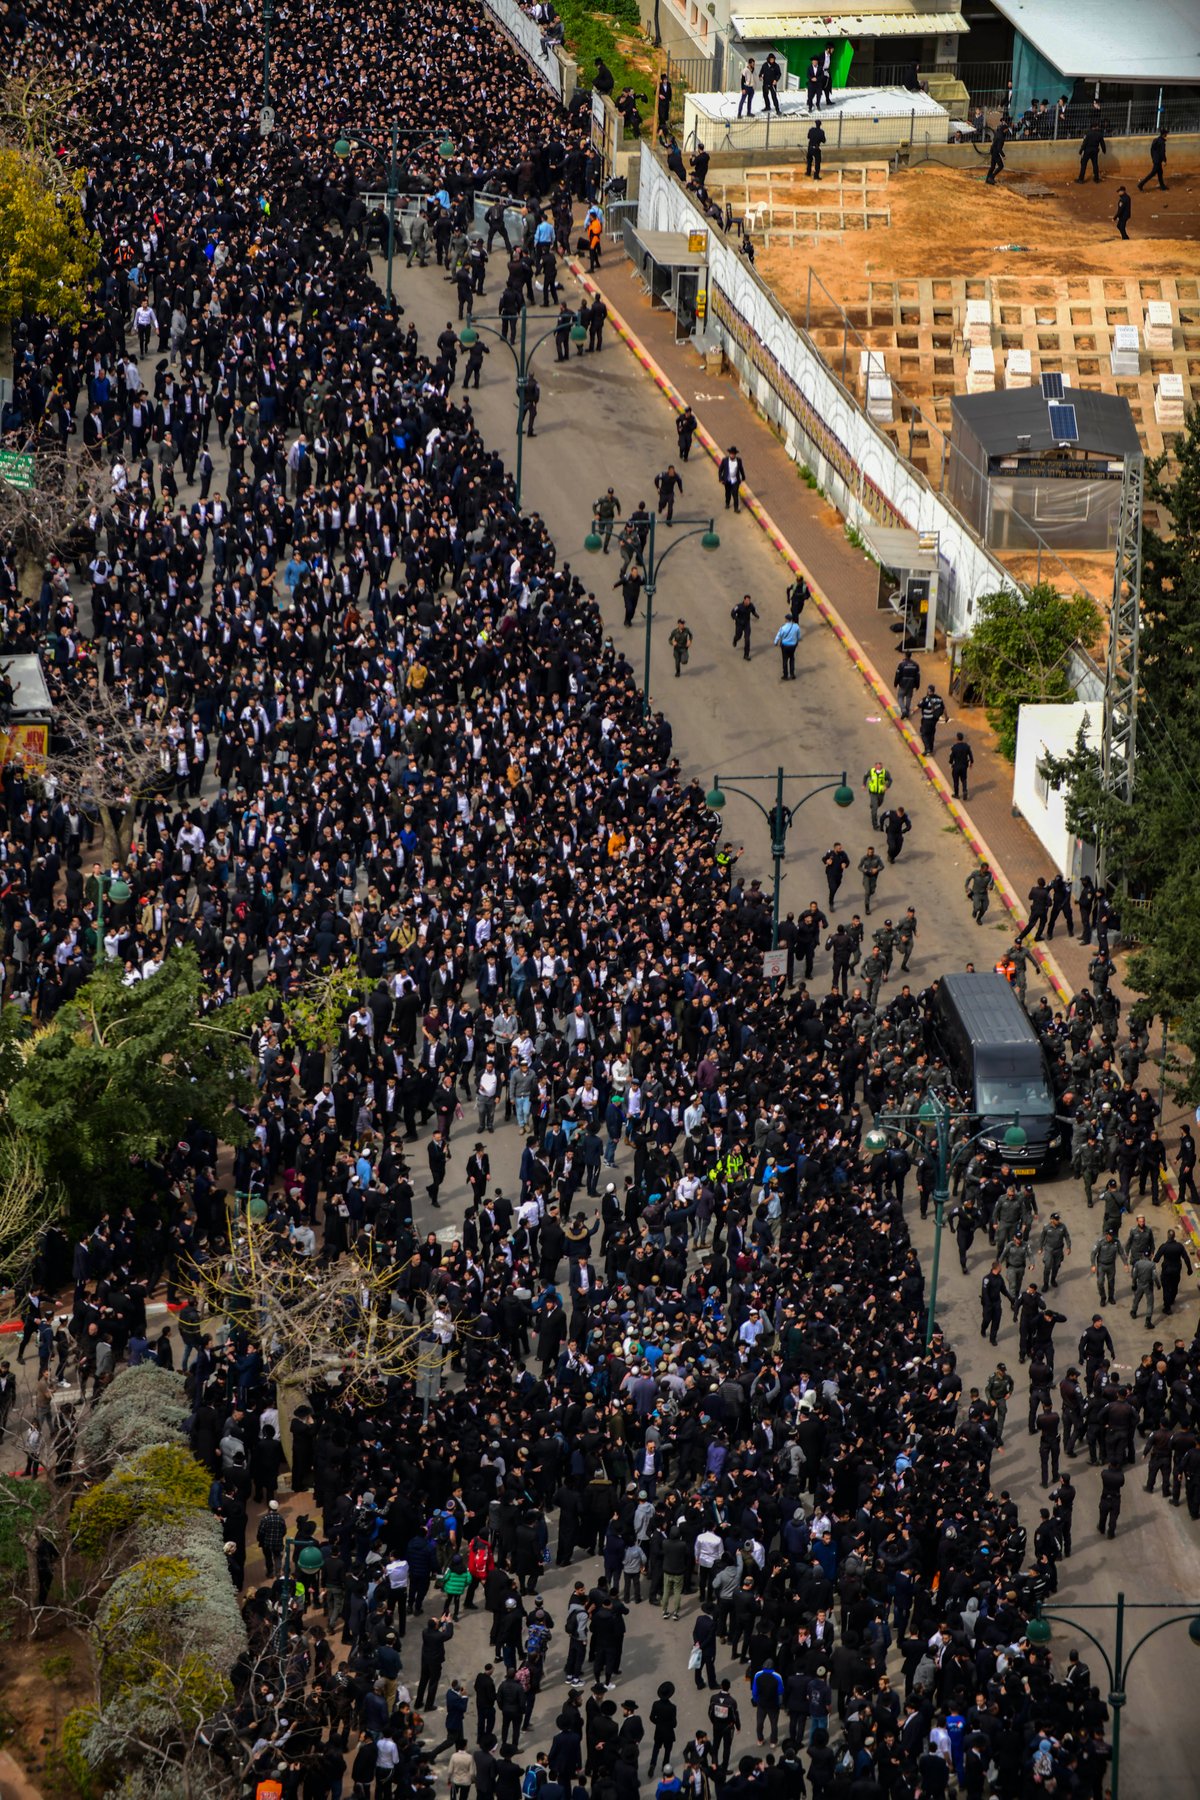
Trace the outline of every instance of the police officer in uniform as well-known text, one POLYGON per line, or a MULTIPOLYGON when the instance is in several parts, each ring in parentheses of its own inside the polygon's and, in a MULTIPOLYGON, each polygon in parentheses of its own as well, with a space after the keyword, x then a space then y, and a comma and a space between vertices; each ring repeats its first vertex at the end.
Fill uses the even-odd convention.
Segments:
POLYGON ((996 1345, 1002 1317, 1001 1299, 1011 1300, 1012 1296, 1004 1280, 1000 1264, 995 1261, 982 1281, 980 1293, 981 1305, 981 1318, 980 1335, 990 1337, 991 1345, 996 1345))
POLYGON ((876 853, 873 845, 869 845, 866 852, 859 862, 859 870, 863 878, 865 912, 870 916, 872 899, 875 893, 879 876, 882 872, 884 865, 881 858, 876 853))
POLYGON ((869 799, 872 830, 879 830, 879 810, 882 799, 892 782, 890 773, 881 761, 876 761, 863 777, 862 786, 866 789, 869 799))
POLYGON ((731 616, 735 628, 732 642, 735 649, 742 642, 744 660, 751 660, 751 625, 759 616, 750 595, 746 594, 731 610, 731 616))
POLYGON ((919 722, 924 754, 929 757, 934 754, 937 729, 939 724, 946 716, 946 705, 931 683, 919 705, 919 722))
POLYGON ((1058 1384, 1065 1450, 1068 1455, 1074 1455, 1084 1423, 1084 1406, 1077 1367, 1071 1366, 1058 1384))
POLYGON ((981 925, 988 911, 991 890, 996 883, 988 863, 984 860, 978 868, 968 876, 965 885, 965 892, 971 901, 973 917, 977 925, 981 925))
POLYGON ((1039 1436, 1039 1456, 1042 1487, 1049 1488, 1051 1476, 1058 1481, 1061 1438, 1061 1421, 1058 1413, 1054 1411, 1047 1396, 1038 1415, 1036 1423, 1039 1436))
POLYGON ((1064 1257, 1070 1254, 1071 1244, 1069 1229, 1062 1221, 1059 1212, 1051 1213, 1041 1233, 1039 1246, 1042 1257, 1042 1283, 1044 1288, 1055 1288, 1058 1284, 1058 1277, 1064 1257))
POLYGON ((622 512, 621 503, 610 486, 604 494, 594 504, 593 510, 599 533, 603 541, 602 547, 604 554, 608 553, 616 519, 622 512))
POLYGON ((1125 1478, 1122 1467, 1117 1462, 1112 1462, 1102 1470, 1098 1525, 1099 1534, 1113 1539, 1116 1534, 1116 1524, 1120 1514, 1122 1493, 1125 1478))

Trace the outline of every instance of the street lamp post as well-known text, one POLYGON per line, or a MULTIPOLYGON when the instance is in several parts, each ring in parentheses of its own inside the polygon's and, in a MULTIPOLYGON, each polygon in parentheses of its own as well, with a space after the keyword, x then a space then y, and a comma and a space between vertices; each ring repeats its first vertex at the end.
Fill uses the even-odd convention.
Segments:
MULTIPOLYGON (((679 523, 693 527, 676 536, 659 557, 656 551, 656 514, 649 517, 648 536, 644 556, 639 552, 645 575, 645 621, 644 672, 642 714, 645 720, 650 710, 652 634, 654 614, 654 601, 661 567, 670 554, 689 538, 700 536, 703 550, 712 552, 721 546, 713 517, 681 518, 679 523)), ((599 521, 594 517, 591 531, 585 539, 585 549, 593 555, 603 548, 603 539, 598 529, 599 521)))
POLYGON ((96 966, 101 966, 105 959, 104 930, 104 907, 106 891, 113 903, 121 905, 130 898, 131 888, 121 875, 102 871, 97 880, 97 931, 96 966))
MULTIPOLYGON (((399 194, 399 138, 405 127, 401 121, 393 121, 390 126, 386 197, 388 230, 386 294, 389 303, 393 297, 393 275, 394 267, 396 202, 399 194)), ((362 144, 377 145, 378 141, 367 135, 348 130, 337 138, 333 146, 334 155, 344 161, 362 144)), ((444 156, 454 155, 454 144, 448 135, 442 135, 438 152, 444 156)), ((421 126, 422 137, 420 144, 410 145, 410 152, 439 136, 438 132, 430 133, 421 126)), ((265 4, 269 6, 272 0, 265 0, 265 4)))
POLYGON ((280 1594, 280 1613, 276 1641, 276 1653, 282 1659, 287 1652, 290 1615, 291 1564, 292 1560, 293 1539, 285 1536, 283 1548, 282 1575, 280 1594))
MULTIPOLYGON (((950 1109, 941 1093, 931 1089, 915 1114, 880 1113, 883 1124, 876 1122, 864 1140, 865 1147, 873 1153, 886 1149, 889 1141, 885 1125, 894 1128, 907 1124, 916 1124, 918 1128, 933 1126, 936 1135, 937 1167, 934 1197, 934 1238, 926 1321, 925 1348, 929 1349, 935 1328, 941 1245, 946 1206, 949 1199, 950 1109)), ((1014 1113, 1012 1122, 1004 1132, 1004 1148, 1014 1151, 1024 1148, 1027 1135, 1019 1122, 1019 1114, 1014 1113)), ((985 1135, 986 1128, 966 1141, 971 1144, 985 1135)))
MULTIPOLYGON (((519 348, 493 326, 470 317, 459 338, 460 345, 468 349, 477 342, 479 329, 485 331, 504 344, 512 356, 516 367, 517 418, 515 476, 515 504, 520 510, 522 494, 524 425, 526 414, 526 387, 532 360, 538 349, 557 329, 557 321, 538 337, 531 346, 527 344, 527 309, 522 305, 520 316, 520 337, 519 348)), ((587 339, 580 312, 572 313, 571 341, 579 345, 587 339)))
POLYGON ((1112 1657, 1094 1633, 1072 1616, 1042 1609, 1027 1624, 1026 1635, 1029 1642, 1041 1647, 1050 1641, 1050 1621, 1061 1623, 1080 1633, 1100 1652, 1109 1681, 1108 1703, 1113 1712, 1110 1800, 1120 1800, 1120 1746, 1122 1713, 1127 1700, 1126 1690, 1129 1667, 1142 1647, 1159 1632, 1177 1623, 1186 1623, 1192 1644, 1200 1645, 1200 1614, 1195 1603, 1127 1602, 1123 1591, 1119 1592, 1115 1602, 1081 1603, 1076 1610, 1116 1612, 1115 1641, 1112 1657), (1152 1626, 1139 1637, 1127 1653, 1124 1649, 1125 1612, 1134 1610, 1167 1611, 1174 1615, 1152 1626))
MULTIPOLYGON (((767 821, 770 830, 773 876, 772 950, 778 949, 782 871, 788 832, 800 807, 817 794, 833 789, 835 804, 844 808, 853 805, 854 794, 847 784, 845 769, 839 774, 786 774, 781 764, 775 774, 737 775, 724 785, 729 791, 737 793, 752 803, 767 821), (775 805, 769 810, 754 796, 735 784, 739 782, 757 782, 774 781, 776 785, 775 805), (791 809, 784 805, 784 782, 799 781, 817 781, 820 785, 810 789, 791 809)), ((714 777, 714 786, 706 796, 706 803, 711 809, 719 811, 727 804, 721 776, 717 773, 714 777)))
POLYGON ((262 14, 263 28, 263 64, 260 127, 264 136, 268 135, 273 123, 273 113, 271 103, 271 29, 274 17, 274 0, 263 0, 262 14))

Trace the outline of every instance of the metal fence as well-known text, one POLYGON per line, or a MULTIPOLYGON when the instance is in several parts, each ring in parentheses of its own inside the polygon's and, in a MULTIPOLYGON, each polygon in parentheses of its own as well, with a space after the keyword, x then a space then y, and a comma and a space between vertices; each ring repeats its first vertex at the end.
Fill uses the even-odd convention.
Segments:
MULTIPOLYGON (((902 153, 917 158, 932 155, 946 146, 952 134, 939 115, 913 113, 873 119, 863 117, 821 117, 827 133, 826 154, 845 149, 877 158, 890 158, 902 153)), ((749 119, 699 120, 688 136, 685 148, 693 149, 699 138, 711 152, 747 153, 756 151, 803 152, 811 119, 805 112, 777 115, 757 110, 749 119)))
MULTIPOLYGON (((954 68, 932 70, 922 67, 920 73, 924 78, 935 72, 955 75, 967 88, 969 93, 986 105, 1001 105, 1006 98, 1011 80, 1012 64, 1010 60, 984 63, 963 63, 954 68)), ((870 86, 903 86, 910 77, 914 59, 910 57, 906 62, 890 64, 876 64, 869 78, 870 86)), ((856 73, 852 66, 852 85, 856 73)))
MULTIPOLYGON (((1200 94, 1159 100, 1158 89, 1108 94, 1101 88, 1100 105, 1106 136, 1119 137, 1153 135, 1164 124, 1173 133, 1200 132, 1200 94)), ((997 114, 1010 102, 1012 61, 962 63, 953 71, 969 92, 971 113, 997 114)), ((1081 137, 1092 121, 1091 95, 1070 102, 1063 117, 1057 111, 1058 94, 1053 92, 1041 96, 1052 103, 1043 121, 1027 132, 1018 131, 1018 140, 1055 140, 1081 137)), ((911 74, 912 59, 904 63, 874 65, 869 85, 881 87, 903 86, 911 74)), ((989 129, 998 121, 994 116, 986 120, 989 129)), ((931 71, 922 68, 921 75, 926 78, 931 71)))
MULTIPOLYGON (((1156 95, 1143 98, 1101 99, 1099 116, 1106 138, 1152 136, 1164 125, 1174 134, 1200 131, 1200 97, 1158 101, 1156 95)), ((1015 122, 1015 142, 1076 141, 1091 127, 1094 116, 1091 101, 1070 103, 1062 115, 1053 104, 1039 120, 1022 115, 1015 122)), ((989 136, 999 119, 1002 101, 991 102, 972 94, 969 111, 972 119, 982 112, 985 122, 985 136, 989 136)))
POLYGON ((614 242, 623 241, 626 222, 636 223, 638 208, 638 200, 627 200, 620 201, 609 201, 604 208, 606 235, 614 242))
POLYGON ((721 40, 716 39, 716 53, 711 57, 700 56, 678 57, 668 53, 666 57, 666 72, 677 92, 705 93, 723 91, 722 73, 723 61, 721 40))

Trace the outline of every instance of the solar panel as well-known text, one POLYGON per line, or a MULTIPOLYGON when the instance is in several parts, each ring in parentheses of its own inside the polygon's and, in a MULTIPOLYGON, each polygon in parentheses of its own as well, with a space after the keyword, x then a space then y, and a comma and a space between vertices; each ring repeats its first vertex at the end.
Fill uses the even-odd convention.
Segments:
POLYGON ((1071 404, 1050 404, 1049 409, 1049 421, 1051 434, 1058 443, 1073 442, 1078 441, 1078 430, 1075 405, 1071 404))
POLYGON ((1048 401, 1057 401, 1062 399, 1064 389, 1063 376, 1060 372, 1042 372, 1041 377, 1041 390, 1043 398, 1048 401))

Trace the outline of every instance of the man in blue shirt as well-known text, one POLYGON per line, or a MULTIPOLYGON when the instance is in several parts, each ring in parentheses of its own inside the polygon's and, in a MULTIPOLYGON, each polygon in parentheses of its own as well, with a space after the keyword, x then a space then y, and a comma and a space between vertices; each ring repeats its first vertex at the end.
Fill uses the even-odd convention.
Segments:
POLYGON ((781 625, 774 638, 774 644, 781 648, 782 669, 781 680, 795 680, 795 653, 802 636, 802 628, 795 620, 788 619, 781 625))
POLYGON ((760 1745, 764 1743, 764 1723, 769 1724, 771 1744, 778 1742, 778 1719, 783 1696, 783 1682, 772 1661, 768 1658, 761 1669, 754 1675, 751 1686, 752 1698, 757 1710, 757 1738, 760 1745))

